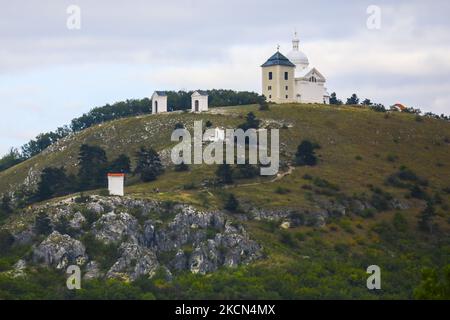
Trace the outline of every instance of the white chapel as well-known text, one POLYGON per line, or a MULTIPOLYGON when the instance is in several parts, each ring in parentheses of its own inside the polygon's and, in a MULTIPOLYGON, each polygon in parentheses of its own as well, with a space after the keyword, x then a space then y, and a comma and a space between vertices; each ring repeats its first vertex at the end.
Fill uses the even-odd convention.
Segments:
POLYGON ((329 104, 329 95, 325 86, 326 78, 314 67, 310 67, 309 61, 307 57, 299 48, 299 40, 296 32, 292 41, 292 50, 285 56, 278 51, 267 60, 262 66, 262 93, 266 98, 268 102, 283 103, 293 103, 291 102, 329 104))

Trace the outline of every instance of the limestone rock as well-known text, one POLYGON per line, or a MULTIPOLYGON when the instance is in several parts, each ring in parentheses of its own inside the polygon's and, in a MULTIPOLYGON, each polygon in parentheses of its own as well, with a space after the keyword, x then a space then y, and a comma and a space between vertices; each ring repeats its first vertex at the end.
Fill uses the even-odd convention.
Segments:
POLYGON ((61 235, 59 232, 55 231, 46 238, 33 252, 33 260, 37 262, 41 262, 49 266, 53 266, 59 269, 63 269, 72 264, 82 264, 87 258, 84 245, 79 241, 72 238, 68 235, 61 235))
POLYGON ((140 276, 147 276, 151 277, 159 266, 156 255, 151 249, 143 247, 135 243, 123 243, 119 249, 121 256, 110 269, 107 274, 107 278, 127 278, 131 280, 135 280, 140 276))

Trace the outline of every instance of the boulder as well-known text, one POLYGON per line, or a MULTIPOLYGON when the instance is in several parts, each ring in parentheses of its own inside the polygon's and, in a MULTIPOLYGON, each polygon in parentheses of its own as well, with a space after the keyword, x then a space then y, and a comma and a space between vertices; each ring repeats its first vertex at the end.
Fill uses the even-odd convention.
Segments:
POLYGON ((151 277, 159 266, 155 252, 148 248, 143 247, 135 243, 131 243, 127 242, 122 244, 119 249, 121 256, 110 269, 107 274, 107 278, 114 278, 134 280, 141 276, 147 276, 151 277))
POLYGON ((117 214, 113 212, 109 212, 101 217, 98 221, 94 223, 93 228, 93 232, 96 238, 106 243, 118 242, 126 240, 131 242, 138 243, 142 241, 142 237, 139 231, 139 226, 137 221, 134 217, 127 213, 123 212, 117 214))
POLYGON ((84 245, 79 241, 72 238, 68 235, 61 235, 59 232, 55 231, 47 237, 33 252, 33 260, 39 263, 43 263, 49 266, 53 266, 59 269, 63 269, 72 264, 83 264, 87 259, 86 251, 84 245))

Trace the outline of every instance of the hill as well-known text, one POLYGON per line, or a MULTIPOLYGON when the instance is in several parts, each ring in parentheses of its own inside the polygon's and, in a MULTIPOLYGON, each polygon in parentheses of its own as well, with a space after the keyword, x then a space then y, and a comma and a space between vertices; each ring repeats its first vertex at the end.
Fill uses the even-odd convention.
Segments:
MULTIPOLYGON (((166 275, 153 277, 147 289, 137 280, 132 286, 137 298, 141 298, 150 291, 156 298, 366 298, 413 298, 420 289, 422 269, 429 267, 439 271, 449 264, 450 244, 449 234, 450 228, 450 126, 449 122, 409 114, 376 112, 360 107, 287 104, 271 106, 269 111, 259 111, 255 105, 212 109, 209 113, 195 114, 181 112, 125 118, 97 125, 62 139, 38 155, 0 173, 0 193, 13 191, 23 185, 33 189, 43 168, 64 166, 69 173, 76 173, 79 147, 85 143, 104 147, 109 159, 124 153, 133 158, 140 145, 151 146, 157 150, 167 166, 165 172, 154 182, 140 183, 136 177, 129 177, 126 189, 127 199, 158 203, 158 208, 174 203, 190 207, 199 212, 221 212, 241 230, 263 250, 240 263, 217 265, 208 277, 190 273, 192 265, 177 272, 170 266, 177 253, 159 247, 155 250, 158 262, 168 268, 173 276, 169 281, 166 275), (170 135, 178 122, 191 129, 195 120, 209 121, 215 126, 235 128, 244 121, 245 115, 251 111, 261 120, 263 127, 280 129, 282 171, 278 177, 260 177, 249 179, 235 179, 233 184, 224 186, 214 184, 216 166, 193 165, 188 172, 175 172, 168 161, 171 146, 170 135), (295 166, 293 160, 297 147, 302 140, 309 140, 321 146, 317 151, 319 161, 317 166, 295 166), (366 267, 378 264, 382 270, 382 291, 369 291, 366 287, 366 267), (239 201, 239 211, 234 214, 223 209, 226 196, 232 192, 239 201), (433 213, 427 223, 434 228, 426 231, 418 227, 428 204, 433 213)), ((41 211, 56 212, 61 199, 54 199, 13 214, 3 222, 3 228, 16 236, 26 231, 41 211)), ((46 240, 42 235, 34 234, 32 242, 12 248, 2 261, 4 270, 12 269, 12 264, 32 251, 31 245, 46 240)), ((93 297, 110 282, 89 282, 89 288, 78 294, 84 297, 93 297)), ((147 212, 148 216, 135 218, 145 227, 145 218, 165 221, 168 211, 158 209, 156 213, 147 212)), ((0 293, 14 296, 9 288, 23 284, 0 278, 0 293)), ((74 236, 87 246, 84 236, 95 231, 89 228, 74 236)), ((224 224, 211 236, 221 240, 226 233, 224 224)), ((204 250, 201 243, 183 242, 194 247, 183 251, 204 250)), ((120 204, 119 209, 131 215, 135 214, 129 206, 120 204)), ((62 274, 50 268, 48 277, 60 278, 62 274)), ((178 222, 183 216, 168 216, 178 222)), ((224 252, 233 252, 232 247, 226 247, 224 252)), ((102 192, 94 190, 88 193, 94 195, 102 192)), ((225 262, 228 255, 219 253, 225 262)), ((85 216, 86 208, 78 208, 85 216)), ((54 280, 55 287, 63 286, 54 280)))

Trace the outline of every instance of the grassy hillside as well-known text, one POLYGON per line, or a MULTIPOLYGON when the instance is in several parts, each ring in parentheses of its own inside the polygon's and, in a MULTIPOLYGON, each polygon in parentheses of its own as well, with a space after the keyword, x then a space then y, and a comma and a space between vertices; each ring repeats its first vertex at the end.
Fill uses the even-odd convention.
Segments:
MULTIPOLYGON (((205 187, 205 181, 214 179, 215 166, 191 166, 191 171, 179 173, 170 168, 153 183, 139 183, 131 177, 125 193, 132 197, 184 202, 203 208, 222 208, 224 195, 231 192, 237 196, 244 214, 252 208, 268 210, 295 210, 306 215, 317 208, 319 202, 356 197, 374 197, 376 189, 408 204, 404 209, 379 210, 367 217, 350 212, 337 218, 331 217, 325 226, 301 225, 284 230, 275 222, 250 219, 244 222, 252 237, 264 246, 267 258, 249 267, 242 267, 232 271, 224 270, 207 278, 183 274, 171 284, 153 288, 157 298, 184 297, 180 292, 190 292, 189 298, 240 298, 244 297, 273 298, 413 298, 413 289, 420 284, 422 267, 441 268, 450 263, 450 193, 450 123, 401 113, 379 113, 360 107, 287 104, 272 106, 269 111, 258 111, 256 106, 218 108, 202 114, 176 113, 143 116, 114 121, 93 127, 59 142, 43 153, 5 171, 0 173, 0 193, 8 191, 29 179, 36 179, 40 170, 48 166, 65 166, 69 172, 76 172, 77 154, 81 144, 86 143, 98 145, 105 149, 110 160, 122 152, 133 158, 135 152, 142 144, 167 153, 173 144, 169 138, 176 123, 181 122, 190 130, 194 120, 209 120, 216 126, 234 128, 243 121, 246 113, 253 111, 266 127, 280 127, 281 155, 286 173, 298 145, 305 138, 319 144, 319 164, 314 167, 293 167, 287 175, 235 181, 233 185, 222 187, 205 187), (421 187, 435 203, 437 231, 432 234, 417 230, 418 214, 425 208, 426 202, 410 195, 408 188, 385 183, 388 177, 398 172, 404 166, 426 183, 421 187), (365 288, 365 267, 376 263, 383 268, 383 291, 379 293, 368 292, 365 288), (250 290, 249 296, 244 295, 244 290, 250 290), (273 278, 270 274, 278 274, 279 278, 273 278), (220 291, 228 287, 230 291, 220 291)), ((8 222, 14 224, 14 217, 8 222)))

